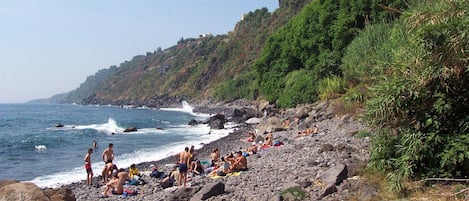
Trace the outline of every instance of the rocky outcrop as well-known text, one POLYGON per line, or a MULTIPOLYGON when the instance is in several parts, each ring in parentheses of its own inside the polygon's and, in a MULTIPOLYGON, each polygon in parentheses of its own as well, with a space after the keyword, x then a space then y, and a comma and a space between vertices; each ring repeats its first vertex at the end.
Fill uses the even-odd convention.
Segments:
POLYGON ((207 124, 209 124, 209 127, 212 129, 222 129, 224 128, 224 124, 226 121, 225 115, 221 114, 217 114, 209 118, 205 121, 202 123, 207 124))
POLYGON ((76 201, 75 195, 74 194, 71 189, 67 188, 60 188, 56 189, 50 188, 46 188, 45 190, 44 188, 44 192, 51 200, 52 201, 76 201))
POLYGON ((281 120, 277 117, 271 117, 266 121, 262 122, 258 125, 259 133, 265 133, 279 131, 285 130, 285 129, 282 125, 282 124, 281 120))
POLYGON ((8 182, 3 182, 2 186, 0 189, 0 200, 9 201, 16 201, 20 200, 25 201, 50 201, 51 199, 38 187, 34 184, 29 182, 16 182, 6 181, 8 182))
POLYGON ((223 194, 225 191, 225 184, 221 182, 217 182, 215 183, 211 183, 206 185, 198 192, 194 195, 192 197, 190 200, 190 201, 194 201, 205 200, 211 197, 223 194))
POLYGON ((122 132, 135 132, 139 130, 135 127, 128 127, 122 132))

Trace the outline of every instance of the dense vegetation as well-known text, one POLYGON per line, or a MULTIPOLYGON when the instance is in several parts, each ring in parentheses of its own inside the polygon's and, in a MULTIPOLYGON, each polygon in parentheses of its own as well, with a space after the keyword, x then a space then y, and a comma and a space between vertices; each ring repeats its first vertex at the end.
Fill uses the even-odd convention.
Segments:
MULTIPOLYGON (((304 7, 302 11, 281 29, 268 38, 261 55, 254 64, 254 69, 257 75, 252 81, 257 82, 260 95, 272 102, 276 102, 281 107, 291 107, 297 104, 312 102, 319 99, 318 84, 321 80, 333 75, 341 75, 339 67, 346 46, 351 42, 358 31, 364 27, 366 23, 375 20, 391 19, 392 14, 378 6, 378 1, 350 1, 346 0, 338 1, 329 1, 313 1, 304 7)), ((238 89, 240 91, 252 90, 255 86, 251 83, 245 87, 233 86, 240 81, 234 81, 227 84, 226 90, 238 89)), ((390 1, 391 5, 399 7, 405 6, 401 1, 390 1)), ((235 94, 242 94, 241 91, 235 94)))
MULTIPOLYGON (((382 23, 369 26, 350 44, 343 59, 344 77, 352 87, 344 97, 357 97, 357 93, 366 98, 366 110, 365 119, 379 130, 373 142, 371 167, 388 172, 388 177, 392 184, 392 188, 399 192, 405 192, 405 180, 409 178, 418 179, 433 177, 465 178, 469 177, 469 150, 467 146, 469 139, 469 114, 468 92, 469 80, 469 26, 469 1, 428 0, 430 1, 415 1, 399 20, 393 23, 382 23), (357 90, 357 88, 366 88, 366 90, 357 90)), ((345 101, 364 101, 365 99, 355 100, 350 98, 345 101)))

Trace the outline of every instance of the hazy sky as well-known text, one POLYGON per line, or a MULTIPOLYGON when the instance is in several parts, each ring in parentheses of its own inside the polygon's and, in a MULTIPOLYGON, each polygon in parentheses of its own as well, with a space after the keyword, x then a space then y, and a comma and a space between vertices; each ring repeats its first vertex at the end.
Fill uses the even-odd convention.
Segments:
POLYGON ((129 60, 134 56, 152 52, 159 47, 165 49, 176 44, 181 37, 187 38, 196 37, 203 33, 224 34, 233 29, 243 13, 253 11, 258 8, 267 7, 271 12, 278 7, 278 0, 122 0, 78 0, 74 1, 56 0, 0 0, 0 103, 18 103, 39 98, 47 98, 56 94, 70 91, 78 87, 86 78, 101 69, 129 60))

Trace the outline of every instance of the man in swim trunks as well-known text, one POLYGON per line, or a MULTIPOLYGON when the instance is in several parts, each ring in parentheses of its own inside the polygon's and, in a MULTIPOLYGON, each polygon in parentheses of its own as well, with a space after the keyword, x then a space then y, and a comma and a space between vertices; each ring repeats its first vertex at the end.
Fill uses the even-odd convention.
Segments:
POLYGON ((102 154, 102 158, 105 163, 105 166, 102 172, 103 182, 106 183, 107 179, 106 180, 107 171, 108 173, 110 167, 112 167, 112 165, 108 165, 108 163, 112 163, 114 156, 113 148, 113 144, 111 143, 107 146, 109 147, 105 149, 102 154))
POLYGON ((188 163, 189 165, 191 161, 189 160, 191 159, 188 146, 184 148, 186 149, 178 155, 180 155, 179 164, 179 170, 180 174, 179 181, 179 185, 183 184, 182 183, 182 180, 184 180, 184 188, 185 188, 187 183, 187 179, 188 163))
POLYGON ((85 164, 85 169, 87 173, 87 184, 90 186, 92 186, 92 182, 93 172, 91 166, 91 155, 93 151, 93 149, 91 148, 89 148, 87 153, 84 158, 85 164))

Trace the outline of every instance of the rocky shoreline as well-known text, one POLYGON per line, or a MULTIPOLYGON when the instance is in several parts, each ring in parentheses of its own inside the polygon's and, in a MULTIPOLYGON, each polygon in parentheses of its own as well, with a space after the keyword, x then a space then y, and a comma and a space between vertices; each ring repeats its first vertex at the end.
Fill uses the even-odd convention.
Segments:
MULTIPOLYGON (((274 140, 284 143, 280 146, 268 148, 254 155, 248 157, 248 171, 243 172, 238 176, 228 176, 216 179, 199 176, 192 177, 189 188, 165 190, 159 184, 160 180, 143 175, 146 184, 132 187, 139 190, 139 195, 127 197, 120 195, 115 195, 108 198, 101 198, 102 187, 87 187, 83 181, 64 186, 60 189, 71 189, 76 200, 198 200, 202 198, 210 200, 347 200, 354 198, 365 200, 372 198, 376 191, 362 190, 360 186, 362 178, 355 175, 357 171, 365 166, 369 158, 368 148, 370 139, 357 137, 357 133, 367 128, 349 115, 338 115, 335 107, 329 102, 324 102, 300 106, 286 110, 276 110, 274 106, 264 102, 254 104, 241 100, 236 102, 196 107, 196 111, 210 113, 225 113, 228 119, 239 123, 253 117, 262 121, 258 124, 241 124, 234 133, 204 146, 196 151, 198 159, 207 160, 213 148, 218 148, 223 155, 251 145, 238 139, 246 137, 247 132, 256 130, 260 133, 272 131, 274 140), (316 125, 321 129, 319 134, 298 137, 296 133, 312 126, 316 125), (286 128, 282 123, 287 118, 290 122, 286 128), (300 120, 295 123, 295 117, 300 120), (269 113, 263 114, 264 109, 269 113)), ((142 163, 137 165, 140 171, 149 171, 151 163, 165 169, 167 174, 169 170, 165 165, 177 162, 175 157, 169 157, 162 160, 142 163)), ((258 134, 258 140, 262 140, 265 134, 258 134)), ((100 179, 95 176, 95 183, 100 179)))

